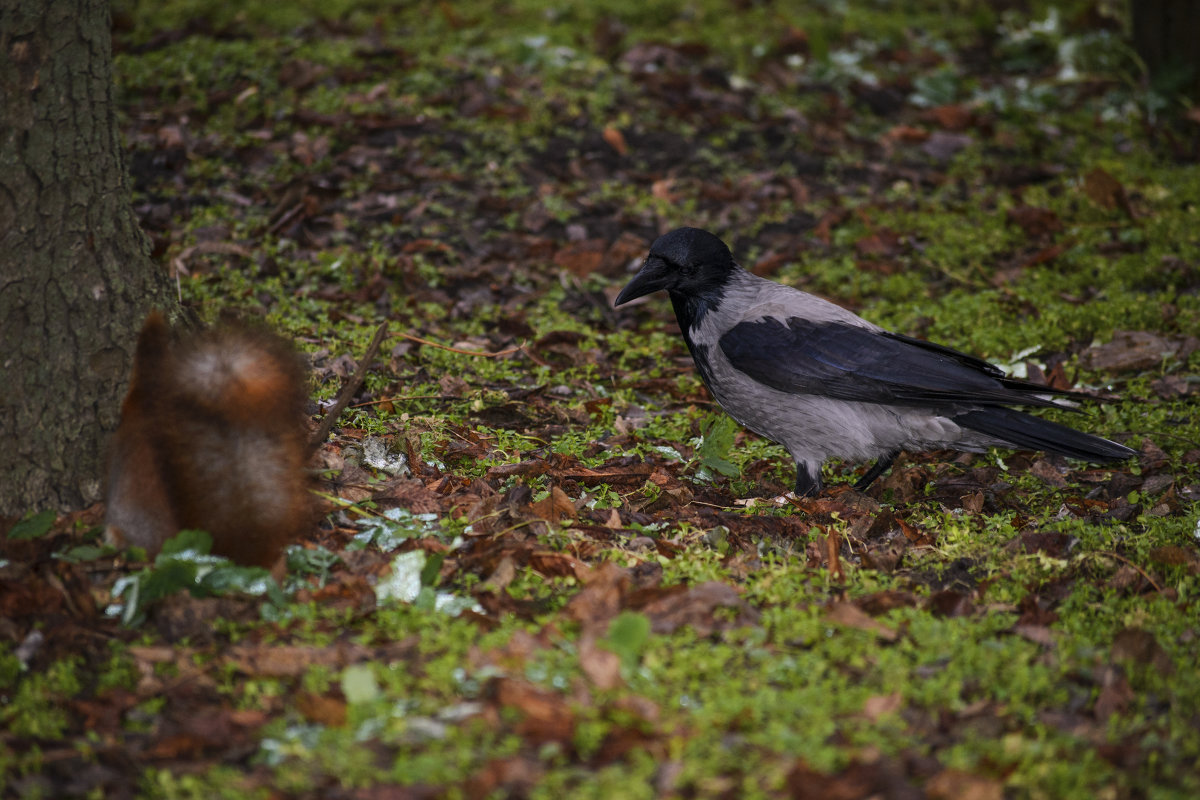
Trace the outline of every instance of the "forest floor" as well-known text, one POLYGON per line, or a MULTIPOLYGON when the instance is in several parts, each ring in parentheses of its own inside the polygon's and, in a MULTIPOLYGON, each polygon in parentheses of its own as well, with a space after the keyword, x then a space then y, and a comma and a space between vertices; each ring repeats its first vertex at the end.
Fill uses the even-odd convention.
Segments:
POLYGON ((113 0, 116 80, 136 207, 157 261, 176 275, 184 302, 210 321, 226 310, 262 318, 297 343, 311 361, 314 418, 329 405, 384 320, 391 334, 318 458, 323 519, 293 550, 283 591, 264 591, 261 573, 165 559, 156 567, 100 544, 99 507, 58 519, 33 518, 3 544, 0 770, 3 797, 624 798, 1159 798, 1200 796, 1200 414, 1200 113, 1142 74, 1122 24, 1091 2, 748 3, 331 2, 286 4, 113 0), (864 494, 849 488, 865 464, 829 464, 820 498, 774 505, 795 474, 787 452, 729 422, 702 387, 663 295, 615 310, 612 302, 657 235, 684 224, 713 230, 752 271, 829 298, 886 327, 979 355, 1019 375, 1109 399, 1054 418, 1130 445, 1138 457, 1105 469, 1028 452, 907 454, 864 494))

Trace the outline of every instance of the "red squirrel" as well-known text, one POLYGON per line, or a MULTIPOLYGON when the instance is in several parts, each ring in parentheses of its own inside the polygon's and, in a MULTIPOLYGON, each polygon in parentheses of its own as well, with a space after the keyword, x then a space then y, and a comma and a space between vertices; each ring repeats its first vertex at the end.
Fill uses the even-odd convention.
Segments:
POLYGON ((243 564, 272 567, 287 546, 315 520, 306 467, 310 452, 306 416, 306 373, 299 356, 289 344, 273 334, 243 325, 222 325, 191 336, 175 338, 161 313, 150 313, 138 338, 130 385, 109 457, 106 508, 106 534, 117 543, 143 547, 153 558, 165 540, 182 529, 203 529, 213 536, 212 552, 243 564))

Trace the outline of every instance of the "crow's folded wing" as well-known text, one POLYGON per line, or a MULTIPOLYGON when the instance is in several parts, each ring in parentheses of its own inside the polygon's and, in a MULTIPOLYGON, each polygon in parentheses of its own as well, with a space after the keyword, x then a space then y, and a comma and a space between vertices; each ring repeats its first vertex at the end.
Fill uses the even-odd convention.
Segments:
POLYGON ((1005 377, 1003 371, 987 362, 943 346, 897 334, 838 322, 815 323, 795 316, 785 322, 773 317, 741 322, 722 335, 718 345, 733 367, 756 381, 783 392, 824 396, 842 400, 905 405, 1007 405, 1056 406, 1038 394, 1074 394, 1005 377))

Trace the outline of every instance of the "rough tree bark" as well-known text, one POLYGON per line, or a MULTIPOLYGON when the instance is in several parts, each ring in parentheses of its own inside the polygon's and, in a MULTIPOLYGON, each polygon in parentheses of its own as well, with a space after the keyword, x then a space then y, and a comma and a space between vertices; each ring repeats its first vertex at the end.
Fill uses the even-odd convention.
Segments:
POLYGON ((78 508, 100 498, 104 445, 116 425, 138 324, 151 307, 172 308, 175 303, 166 274, 148 258, 146 242, 134 217, 113 104, 110 11, 107 0, 3 0, 0 9, 0 411, 0 516, 15 515, 33 508, 78 508))

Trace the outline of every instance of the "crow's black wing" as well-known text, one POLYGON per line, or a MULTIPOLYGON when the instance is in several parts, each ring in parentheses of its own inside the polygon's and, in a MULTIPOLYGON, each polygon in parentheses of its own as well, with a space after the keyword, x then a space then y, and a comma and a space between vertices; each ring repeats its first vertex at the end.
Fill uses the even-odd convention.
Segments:
POLYGON ((896 334, 840 323, 819 323, 792 316, 786 322, 773 318, 740 322, 719 339, 719 347, 734 367, 758 382, 784 392, 825 396, 842 400, 906 405, 1003 405, 1056 406, 1051 401, 1036 394, 1074 394, 1005 377, 1003 371, 985 361, 943 346, 896 334))

